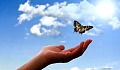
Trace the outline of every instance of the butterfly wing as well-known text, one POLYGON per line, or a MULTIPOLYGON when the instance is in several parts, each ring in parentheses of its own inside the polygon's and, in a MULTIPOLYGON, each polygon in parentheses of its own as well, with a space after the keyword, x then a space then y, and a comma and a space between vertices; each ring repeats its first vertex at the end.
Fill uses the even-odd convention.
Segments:
POLYGON ((75 19, 74 23, 74 27, 78 27, 76 26, 80 27, 82 25, 77 21, 75 19))
POLYGON ((84 34, 86 30, 87 31, 93 28, 93 26, 83 26, 81 30, 78 32, 82 34, 83 32, 84 34))
POLYGON ((85 30, 87 31, 93 28, 93 26, 85 26, 85 30))
POLYGON ((81 24, 77 21, 75 19, 74 24, 74 28, 75 26, 74 31, 74 32, 78 32, 80 28, 81 24))

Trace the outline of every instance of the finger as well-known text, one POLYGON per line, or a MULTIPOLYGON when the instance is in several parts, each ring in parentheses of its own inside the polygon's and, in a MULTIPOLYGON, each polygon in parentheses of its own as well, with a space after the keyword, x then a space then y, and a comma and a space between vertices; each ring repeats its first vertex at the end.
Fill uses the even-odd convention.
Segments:
POLYGON ((55 47, 59 48, 60 50, 64 50, 65 49, 64 45, 59 45, 55 47))
POLYGON ((79 57, 79 54, 83 48, 84 42, 81 42, 78 48, 73 51, 73 55, 74 57, 72 58, 76 58, 79 57))
MULTIPOLYGON (((69 51, 71 52, 78 48, 80 45, 77 45, 76 47, 68 49, 67 51, 66 49, 66 52, 69 51)), ((83 42, 83 41, 82 40, 82 42, 83 42)))
POLYGON ((83 48, 80 53, 79 55, 81 56, 85 51, 86 50, 88 46, 92 41, 93 40, 90 39, 86 40, 83 46, 83 48))
POLYGON ((66 55, 68 58, 73 59, 79 56, 79 54, 83 47, 84 42, 81 42, 78 48, 76 49, 72 52, 67 52, 66 55))

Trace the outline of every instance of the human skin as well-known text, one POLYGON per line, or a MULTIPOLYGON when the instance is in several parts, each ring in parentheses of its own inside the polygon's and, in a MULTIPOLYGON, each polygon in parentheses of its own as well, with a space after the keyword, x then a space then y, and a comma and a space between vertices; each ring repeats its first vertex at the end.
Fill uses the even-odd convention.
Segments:
POLYGON ((93 40, 89 39, 84 42, 83 41, 77 46, 73 48, 67 49, 69 50, 63 50, 66 48, 62 45, 55 46, 51 45, 43 47, 39 53, 28 62, 19 68, 17 69, 20 70, 41 70, 45 67, 53 63, 65 63, 71 61, 71 60, 76 58, 80 56, 84 53, 88 46, 92 41, 93 40))

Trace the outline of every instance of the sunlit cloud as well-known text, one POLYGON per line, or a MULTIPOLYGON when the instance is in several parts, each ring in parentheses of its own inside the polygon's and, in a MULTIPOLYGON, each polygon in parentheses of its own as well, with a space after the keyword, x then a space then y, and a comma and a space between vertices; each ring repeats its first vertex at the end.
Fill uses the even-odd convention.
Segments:
POLYGON ((104 2, 101 2, 96 6, 97 14, 101 17, 103 18, 110 17, 114 14, 115 9, 113 8, 115 8, 112 2, 106 1, 102 1, 104 2))
POLYGON ((109 22, 110 27, 111 25, 113 29, 114 30, 120 28, 120 22, 118 18, 116 17, 114 17, 110 19, 112 20, 109 22))

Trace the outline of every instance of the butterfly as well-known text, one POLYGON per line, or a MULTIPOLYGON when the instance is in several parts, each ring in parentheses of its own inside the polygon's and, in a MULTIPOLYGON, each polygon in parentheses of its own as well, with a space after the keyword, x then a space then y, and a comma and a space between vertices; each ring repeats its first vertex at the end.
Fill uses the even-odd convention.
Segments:
POLYGON ((84 31, 87 31, 93 28, 93 26, 85 26, 81 25, 78 21, 74 20, 74 25, 75 29, 74 27, 74 32, 79 32, 81 34, 86 32, 84 31))

